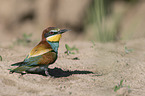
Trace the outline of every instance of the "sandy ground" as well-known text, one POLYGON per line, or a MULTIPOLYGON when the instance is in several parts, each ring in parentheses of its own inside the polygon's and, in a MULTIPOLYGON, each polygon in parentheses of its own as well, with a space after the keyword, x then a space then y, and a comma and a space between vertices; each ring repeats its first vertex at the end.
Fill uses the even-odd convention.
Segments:
POLYGON ((97 43, 93 46, 92 42, 84 41, 76 41, 72 42, 68 41, 68 42, 61 41, 60 44, 58 58, 54 65, 49 66, 50 70, 50 75, 53 77, 47 77, 40 74, 27 74, 22 76, 16 73, 14 74, 9 74, 9 70, 6 69, 12 68, 10 65, 15 62, 22 61, 33 47, 23 46, 16 46, 12 48, 6 47, 0 47, 0 55, 4 58, 0 63, 0 96, 118 96, 115 94, 124 94, 119 96, 145 96, 145 74, 144 76, 145 68, 145 39, 139 39, 130 41, 126 42, 110 43, 103 44, 97 43), (66 56, 68 55, 64 54, 65 49, 64 45, 67 43, 69 45, 74 45, 79 49, 79 53, 72 55, 66 56), (118 92, 114 92, 114 86, 118 84, 122 79, 124 80, 123 85, 131 87, 129 89, 125 89, 126 87, 121 88, 118 92), (133 51, 126 54, 125 51, 124 46, 127 46, 128 49, 132 49, 133 51), (81 60, 73 60, 71 59, 77 57, 81 60))

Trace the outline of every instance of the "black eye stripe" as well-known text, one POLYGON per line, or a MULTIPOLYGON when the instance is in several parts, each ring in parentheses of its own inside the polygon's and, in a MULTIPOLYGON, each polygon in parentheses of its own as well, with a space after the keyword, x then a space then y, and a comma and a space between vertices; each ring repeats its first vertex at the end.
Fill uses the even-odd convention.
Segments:
POLYGON ((49 32, 50 35, 58 34, 58 32, 49 32))
POLYGON ((50 34, 54 34, 54 32, 49 32, 50 34))
POLYGON ((57 32, 48 32, 50 33, 45 33, 44 36, 46 38, 49 36, 54 35, 59 33, 57 32))

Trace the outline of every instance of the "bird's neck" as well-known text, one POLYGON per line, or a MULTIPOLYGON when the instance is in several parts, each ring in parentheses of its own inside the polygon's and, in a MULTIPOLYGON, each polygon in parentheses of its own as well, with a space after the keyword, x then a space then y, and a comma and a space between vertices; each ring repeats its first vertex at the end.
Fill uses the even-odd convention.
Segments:
POLYGON ((59 42, 53 42, 47 41, 51 46, 53 50, 57 53, 58 52, 59 42))

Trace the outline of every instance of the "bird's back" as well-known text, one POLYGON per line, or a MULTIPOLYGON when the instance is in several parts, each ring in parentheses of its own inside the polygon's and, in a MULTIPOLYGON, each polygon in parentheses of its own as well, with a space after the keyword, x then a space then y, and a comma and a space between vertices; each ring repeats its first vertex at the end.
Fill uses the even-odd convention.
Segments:
POLYGON ((33 57, 41 55, 53 50, 49 43, 48 43, 45 41, 41 41, 38 45, 33 48, 28 55, 28 59, 29 57, 33 57))

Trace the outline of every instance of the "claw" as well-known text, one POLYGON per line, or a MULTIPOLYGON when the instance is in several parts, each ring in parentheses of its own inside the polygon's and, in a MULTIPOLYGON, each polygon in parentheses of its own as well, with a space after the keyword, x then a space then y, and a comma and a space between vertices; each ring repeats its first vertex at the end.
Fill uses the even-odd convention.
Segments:
POLYGON ((45 75, 50 76, 48 70, 49 69, 45 70, 45 75))

